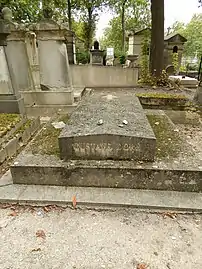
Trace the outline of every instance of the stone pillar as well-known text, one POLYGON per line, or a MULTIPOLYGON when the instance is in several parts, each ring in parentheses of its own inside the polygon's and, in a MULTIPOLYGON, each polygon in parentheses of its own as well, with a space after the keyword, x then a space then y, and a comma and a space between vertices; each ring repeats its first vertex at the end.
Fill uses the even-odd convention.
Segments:
POLYGON ((36 34, 33 32, 27 32, 25 36, 25 42, 27 55, 31 72, 34 88, 36 90, 40 90, 40 73, 39 64, 38 47, 36 38, 36 34))
POLYGON ((49 18, 45 18, 37 24, 32 26, 29 30, 33 30, 36 33, 37 37, 39 57, 40 75, 40 79, 42 87, 42 90, 45 89, 48 91, 69 92, 69 97, 67 101, 67 105, 73 103, 73 97, 72 84, 69 64, 66 46, 65 41, 65 34, 68 30, 49 18))
POLYGON ((72 31, 68 30, 66 30, 65 37, 65 41, 67 49, 68 58, 69 60, 69 64, 76 64, 75 57, 75 40, 74 33, 72 31))
MULTIPOLYGON (((7 49, 7 37, 9 36, 10 32, 10 26, 8 18, 8 14, 10 18, 11 11, 7 8, 3 8, 2 12, 4 20, 0 20, 0 113, 18 113, 25 114, 24 103, 23 99, 20 95, 16 86, 17 85, 15 79, 16 78, 11 75, 13 75, 13 71, 11 68, 11 62, 9 61, 9 57, 7 49)), ((16 59, 12 59, 13 62, 16 59)))
POLYGON ((134 34, 130 33, 132 34, 129 34, 129 44, 128 53, 129 55, 133 55, 134 53, 134 47, 135 43, 134 34))
POLYGON ((201 81, 197 89, 194 97, 194 101, 198 104, 201 111, 202 113, 202 83, 201 81))
POLYGON ((22 25, 15 23, 10 22, 10 28, 11 32, 7 39, 7 46, 5 49, 8 61, 8 63, 12 81, 15 81, 15 90, 18 92, 26 91, 30 90, 34 90, 35 87, 30 67, 27 51, 25 41, 25 36, 28 29, 23 25, 22 25))

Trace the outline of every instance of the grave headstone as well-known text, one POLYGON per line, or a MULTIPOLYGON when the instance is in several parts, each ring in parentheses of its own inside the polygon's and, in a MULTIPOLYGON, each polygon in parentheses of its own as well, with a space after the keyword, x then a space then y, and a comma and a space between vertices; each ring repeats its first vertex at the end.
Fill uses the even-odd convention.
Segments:
POLYGON ((99 47, 99 42, 97 41, 95 41, 93 47, 92 51, 91 49, 90 52, 90 63, 93 65, 103 65, 104 50, 100 50, 99 47))
POLYGON ((28 30, 25 25, 16 23, 10 21, 9 24, 11 32, 7 39, 7 45, 5 48, 5 52, 7 56, 8 64, 12 81, 15 81, 15 91, 19 92, 24 91, 34 90, 35 88, 34 82, 32 76, 32 70, 30 69, 29 58, 25 41, 26 39, 26 34, 28 30))
POLYGON ((117 91, 108 93, 105 91, 94 92, 89 98, 84 99, 80 105, 72 114, 67 126, 63 130, 59 138, 59 142, 61 158, 66 160, 71 159, 88 159, 105 160, 109 159, 118 160, 128 160, 153 161, 154 159, 156 144, 156 139, 152 129, 146 117, 142 107, 138 99, 133 92, 122 92, 117 91))
POLYGON ((7 47, 7 37, 9 36, 10 32, 10 24, 11 12, 8 8, 4 8, 2 11, 3 17, 4 18, 0 20, 0 67, 1 65, 0 72, 0 113, 19 113, 24 114, 25 112, 23 99, 20 95, 18 89, 16 85, 15 77, 13 75, 13 71, 10 60, 14 61, 16 59, 10 59, 8 54, 7 47))
POLYGON ((107 48, 106 57, 106 65, 111 66, 113 66, 114 58, 114 48, 107 48))
POLYGON ((37 36, 38 48, 39 57, 40 73, 40 78, 41 84, 51 91, 69 92, 69 100, 67 100, 67 104, 72 104, 73 102, 72 82, 71 79, 69 63, 68 59, 67 50, 65 42, 65 34, 67 29, 63 27, 56 22, 50 18, 44 18, 38 23, 30 26, 30 30, 35 32, 37 36))

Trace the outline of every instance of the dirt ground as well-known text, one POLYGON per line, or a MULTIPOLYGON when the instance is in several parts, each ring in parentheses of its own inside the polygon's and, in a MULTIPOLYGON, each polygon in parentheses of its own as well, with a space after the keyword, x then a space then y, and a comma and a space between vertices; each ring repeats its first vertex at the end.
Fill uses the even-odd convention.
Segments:
POLYGON ((62 210, 58 208, 38 208, 24 209, 20 207, 16 210, 15 208, 0 209, 0 247, 1 251, 0 260, 0 269, 61 269, 99 269, 103 268, 138 269, 188 269, 192 268, 197 269, 202 269, 202 215, 196 215, 192 214, 182 215, 156 213, 125 209, 116 209, 104 211, 81 209, 74 210, 70 209, 62 210))

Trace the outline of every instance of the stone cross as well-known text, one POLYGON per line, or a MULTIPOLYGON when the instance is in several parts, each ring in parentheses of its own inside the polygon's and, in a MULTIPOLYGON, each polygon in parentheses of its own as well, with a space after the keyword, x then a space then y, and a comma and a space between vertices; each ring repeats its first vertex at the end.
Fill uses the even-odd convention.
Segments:
POLYGON ((171 27, 168 27, 167 30, 167 35, 171 34, 170 33, 171 27))

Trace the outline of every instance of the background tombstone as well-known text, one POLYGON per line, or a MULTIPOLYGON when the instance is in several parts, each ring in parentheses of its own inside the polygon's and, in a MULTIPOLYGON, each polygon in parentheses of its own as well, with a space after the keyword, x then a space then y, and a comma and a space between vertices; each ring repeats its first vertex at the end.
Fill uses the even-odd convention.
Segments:
POLYGON ((25 114, 23 98, 20 96, 15 78, 10 60, 14 61, 15 59, 10 58, 8 53, 7 40, 8 35, 9 37, 10 31, 10 20, 12 15, 10 9, 6 8, 5 7, 2 11, 3 16, 3 20, 0 20, 0 113, 18 113, 25 114))
MULTIPOLYGON (((141 64, 142 45, 146 36, 149 35, 150 31, 149 27, 138 31, 132 32, 131 32, 128 37, 129 39, 129 47, 127 59, 131 61, 131 67, 140 66, 141 64)), ((148 54, 148 62, 149 60, 149 52, 148 54)))
POLYGON ((179 68, 181 66, 182 56, 183 51, 185 42, 188 40, 181 35, 177 33, 173 33, 168 35, 164 38, 164 66, 171 65, 173 64, 173 54, 176 53, 178 54, 178 64, 179 68))
POLYGON ((25 25, 14 23, 10 20, 9 23, 10 31, 11 31, 7 39, 7 46, 5 47, 5 51, 8 63, 10 73, 12 82, 15 82, 15 89, 18 93, 22 91, 33 90, 34 86, 27 53, 25 42, 25 35, 27 31, 27 29, 25 25))
POLYGON ((90 63, 93 65, 103 65, 103 62, 104 50, 100 50, 99 47, 99 42, 97 41, 95 41, 93 47, 95 49, 90 50, 90 63))
POLYGON ((37 37, 39 57, 40 74, 40 78, 41 84, 46 91, 56 91, 61 93, 64 92, 69 94, 66 94, 66 104, 72 105, 73 101, 73 97, 72 84, 69 64, 67 50, 65 42, 65 34, 67 30, 66 28, 61 26, 53 20, 49 18, 45 18, 37 24, 30 27, 30 30, 32 30, 36 33, 37 37))
POLYGON ((114 48, 107 48, 106 61, 106 65, 111 66, 113 66, 114 58, 114 48))

